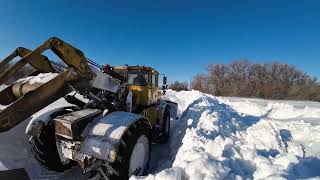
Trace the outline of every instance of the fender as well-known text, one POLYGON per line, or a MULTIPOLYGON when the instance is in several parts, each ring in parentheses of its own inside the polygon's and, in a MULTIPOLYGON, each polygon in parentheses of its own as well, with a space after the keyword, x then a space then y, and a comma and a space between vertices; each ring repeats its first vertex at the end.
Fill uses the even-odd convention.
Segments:
POLYGON ((164 112, 166 108, 169 108, 170 112, 170 116, 173 120, 177 119, 177 105, 178 107, 177 103, 176 103, 169 101, 165 100, 161 100, 159 106, 161 114, 160 112, 159 123, 159 124, 162 128, 163 120, 163 118, 164 112))
POLYGON ((141 115, 127 112, 113 112, 105 116, 96 118, 91 124, 90 123, 84 131, 86 134, 83 142, 80 148, 80 153, 83 154, 100 159, 106 160, 109 162, 113 162, 115 159, 118 146, 124 133, 128 130, 131 125, 140 120, 146 120, 151 130, 151 124, 148 119, 141 115))
POLYGON ((159 119, 158 124, 161 128, 162 126, 164 122, 163 123, 163 118, 164 112, 166 108, 171 108, 167 105, 169 104, 165 101, 160 101, 160 105, 159 103, 158 107, 160 111, 159 119))
POLYGON ((174 102, 166 100, 165 100, 170 108, 170 117, 174 120, 178 119, 177 114, 178 104, 174 102))
POLYGON ((40 111, 31 117, 32 118, 29 122, 24 133, 31 136, 37 136, 41 131, 42 127, 46 125, 53 119, 52 115, 56 113, 60 112, 66 109, 72 109, 76 107, 74 106, 64 106, 66 107, 61 107, 52 109, 48 111, 44 111, 42 114, 41 111, 40 111))

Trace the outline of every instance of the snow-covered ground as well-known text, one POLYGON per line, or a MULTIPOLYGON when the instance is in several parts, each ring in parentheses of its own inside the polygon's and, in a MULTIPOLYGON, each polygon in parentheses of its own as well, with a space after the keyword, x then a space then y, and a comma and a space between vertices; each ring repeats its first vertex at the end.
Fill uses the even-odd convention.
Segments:
MULTIPOLYGON (((300 101, 275 101, 256 99, 215 97, 195 91, 181 92, 168 91, 166 98, 179 103, 180 119, 173 124, 170 142, 162 147, 156 147, 156 153, 152 156, 154 159, 150 169, 153 174, 142 178, 147 180, 160 179, 249 179, 298 179, 317 178, 320 174, 320 103, 300 101)), ((130 179, 139 179, 137 176, 130 179)))
MULTIPOLYGON (((153 145, 151 154, 150 173, 147 177, 131 177, 131 180, 140 179, 152 180, 157 179, 240 179, 320 179, 320 157, 320 103, 301 101, 276 101, 256 99, 215 97, 195 91, 187 91, 177 92, 169 90, 165 97, 179 104, 179 120, 171 120, 171 137, 168 143, 161 145, 153 145)), ((0 169, 25 167, 33 179, 86 179, 80 175, 80 169, 74 169, 61 174, 46 171, 34 161, 29 152, 27 139, 24 135, 24 131, 27 121, 6 133, 0 134, 0 169)), ((42 111, 67 103, 61 99, 42 111)))

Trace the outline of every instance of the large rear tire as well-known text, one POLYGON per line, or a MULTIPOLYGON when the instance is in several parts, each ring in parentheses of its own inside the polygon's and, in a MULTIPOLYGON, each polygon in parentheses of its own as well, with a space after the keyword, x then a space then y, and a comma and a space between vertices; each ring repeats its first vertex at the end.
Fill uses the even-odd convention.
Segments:
POLYGON ((33 154, 36 160, 44 167, 49 170, 57 171, 58 172, 62 172, 66 170, 71 168, 74 164, 75 163, 71 161, 66 163, 62 163, 57 149, 55 135, 54 127, 52 122, 48 123, 50 124, 44 126, 41 131, 40 135, 37 137, 35 136, 31 137, 30 141, 31 147, 31 151, 33 154))
POLYGON ((169 139, 170 133, 170 125, 171 127, 170 121, 171 117, 170 116, 170 109, 168 108, 166 108, 164 112, 163 118, 163 122, 162 126, 161 135, 162 136, 158 137, 158 141, 156 143, 162 144, 166 143, 169 139))
POLYGON ((112 169, 117 173, 109 175, 109 179, 123 180, 127 180, 132 175, 140 176, 145 175, 149 167, 151 138, 150 140, 150 129, 145 121, 138 121, 129 128, 122 138, 118 150, 117 157, 115 162, 111 164, 112 169))

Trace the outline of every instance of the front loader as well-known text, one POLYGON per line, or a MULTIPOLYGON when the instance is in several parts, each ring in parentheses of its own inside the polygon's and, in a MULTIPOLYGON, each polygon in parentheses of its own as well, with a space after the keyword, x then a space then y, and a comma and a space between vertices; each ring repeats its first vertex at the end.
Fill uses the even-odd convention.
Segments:
MULTIPOLYGON (((38 162, 48 169, 61 172, 78 165, 93 179, 127 179, 132 175, 143 175, 147 172, 150 155, 150 144, 155 143, 164 143, 169 139, 170 125, 170 119, 176 118, 177 104, 166 100, 161 99, 161 93, 158 88, 159 74, 154 68, 142 66, 101 66, 85 57, 81 51, 54 36, 34 50, 27 53, 15 64, 0 75, 0 85, 4 83, 26 64, 30 64, 37 70, 28 77, 16 81, 0 92, 0 104, 5 107, 0 113, 0 132, 4 132, 9 130, 58 99, 63 98, 71 105, 61 108, 54 109, 39 117, 30 121, 26 131, 30 137, 31 149, 38 162), (57 72, 53 67, 52 63, 41 53, 50 49, 68 66, 62 71, 57 72), (39 81, 40 77, 45 77, 46 81, 39 81), (75 94, 80 94, 84 98, 79 98, 75 94)), ((9 62, 13 55, 1 62, 0 66, 9 62)))

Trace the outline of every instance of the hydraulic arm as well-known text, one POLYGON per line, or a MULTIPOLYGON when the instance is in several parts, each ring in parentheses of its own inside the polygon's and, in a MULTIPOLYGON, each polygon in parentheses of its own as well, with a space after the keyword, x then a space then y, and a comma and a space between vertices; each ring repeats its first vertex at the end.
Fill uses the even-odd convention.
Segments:
MULTIPOLYGON (((12 92, 12 85, 8 87, 0 93, 1 105, 10 105, 0 112, 0 132, 7 131, 15 126, 35 113, 56 100, 62 97, 71 91, 70 85, 73 85, 82 81, 83 80, 88 81, 92 79, 94 75, 91 71, 84 55, 81 51, 77 49, 57 38, 53 37, 46 41, 40 46, 33 51, 26 53, 23 58, 2 74, 0 78, 0 84, 2 84, 16 73, 20 69, 29 62, 39 72, 54 72, 53 68, 48 59, 41 55, 41 53, 49 49, 53 51, 69 68, 48 82, 43 84, 39 87, 21 97, 16 97, 12 92)), ((1 64, 2 65, 11 61, 18 53, 15 52, 4 60, 1 64)))
MULTIPOLYGON (((25 65, 28 63, 38 71, 43 73, 48 72, 54 72, 54 70, 50 62, 47 57, 41 54, 38 54, 28 58, 22 61, 22 60, 19 61, 14 65, 3 73, 0 77, 0 84, 4 83, 14 74, 25 65)), ((20 47, 19 47, 11 54, 3 60, 0 63, 0 69, 1 69, 6 65, 11 62, 14 58, 18 57, 18 56, 22 58, 27 55, 32 51, 26 48, 20 47)))

